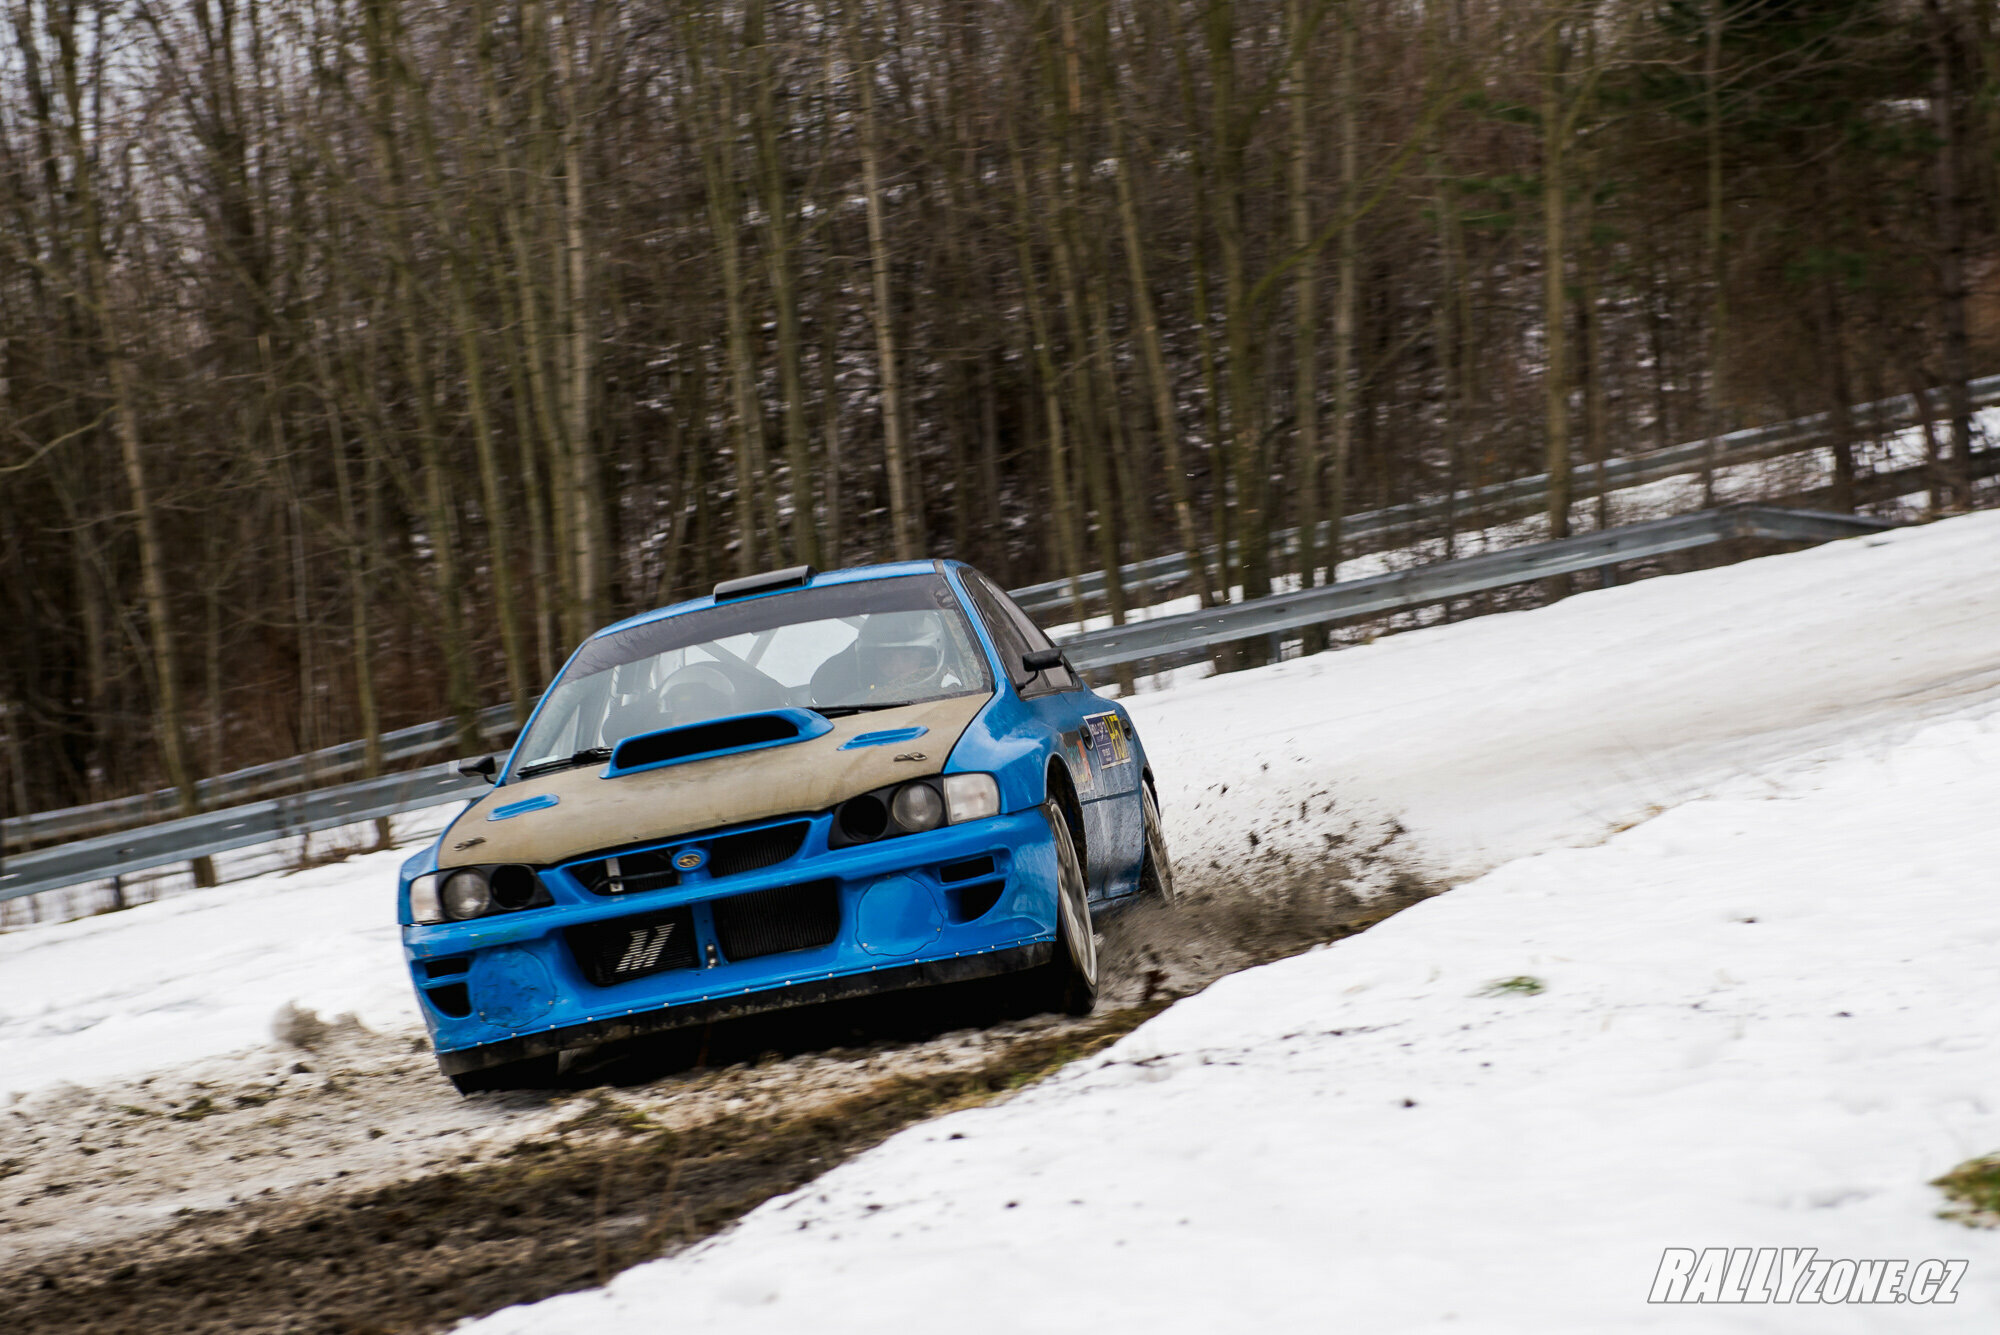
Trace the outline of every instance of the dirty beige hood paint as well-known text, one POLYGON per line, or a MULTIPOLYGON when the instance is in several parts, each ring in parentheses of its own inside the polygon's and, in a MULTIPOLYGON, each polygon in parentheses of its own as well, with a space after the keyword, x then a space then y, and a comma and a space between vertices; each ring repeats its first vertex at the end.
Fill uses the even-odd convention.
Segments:
POLYGON ((442 836, 439 867, 515 862, 548 865, 599 849, 660 839, 782 815, 823 810, 851 796, 897 781, 939 773, 961 734, 992 695, 975 695, 851 715, 833 720, 831 731, 815 739, 605 779, 601 762, 497 787, 458 817, 442 836), (839 747, 857 735, 921 725, 929 732, 911 740, 844 751, 839 747), (546 793, 560 798, 558 805, 495 821, 487 819, 492 809, 546 793), (920 752, 922 761, 895 759, 920 752))

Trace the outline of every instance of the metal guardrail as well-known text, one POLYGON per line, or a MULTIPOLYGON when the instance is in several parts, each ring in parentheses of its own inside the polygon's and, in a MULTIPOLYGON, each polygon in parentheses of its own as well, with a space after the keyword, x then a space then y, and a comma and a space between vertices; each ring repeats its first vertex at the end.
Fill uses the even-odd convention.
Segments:
POLYGON ((1892 522, 1850 515, 1765 507, 1736 507, 1706 511, 1419 567, 1360 580, 1302 589, 1261 599, 1088 632, 1062 642, 1074 666, 1087 669, 1109 667, 1351 617, 1410 609, 1495 588, 1744 537, 1819 542, 1896 527, 1892 522))
MULTIPOLYGON (((1536 474, 1439 498, 1357 513, 1344 519, 1342 533, 1350 555, 1357 554, 1352 545, 1392 537, 1422 523, 1442 520, 1449 513, 1477 517, 1484 523, 1503 522, 1539 511, 1545 502, 1548 475, 1536 474)), ((1821 413, 1781 423, 1729 432, 1717 438, 1714 466, 1723 469, 1825 444, 1833 430, 1829 414, 1821 413)), ((1709 443, 1704 439, 1609 460, 1602 466, 1603 490, 1623 490, 1701 470, 1708 457, 1709 443)), ((1916 425, 1924 419, 1913 395, 1906 394, 1853 407, 1854 431, 1870 436, 1916 425)), ((1190 575, 1186 553, 1175 552, 1119 566, 1127 590, 1147 590, 1183 583, 1190 575)), ((1032 613, 1067 616, 1072 604, 1071 580, 1065 577, 1010 591, 1017 602, 1032 613)), ((1572 477, 1573 494, 1579 506, 1594 497, 1600 487, 1598 466, 1579 464, 1572 477)), ((2000 404, 2000 374, 1969 381, 1968 390, 1975 409, 2000 404)), ((1102 569, 1076 576, 1077 594, 1087 601, 1103 597, 1106 585, 1102 569)), ((1272 533, 1274 563, 1297 553, 1299 529, 1283 529, 1272 533)), ((1932 421, 1946 416, 1943 389, 1928 390, 1932 421)), ((1331 525, 1322 523, 1317 530, 1322 544, 1330 537, 1331 525)))
MULTIPOLYGON (((1499 587, 1740 538, 1818 542, 1893 528, 1887 520, 1762 506, 1712 510, 1425 566, 1347 583, 1305 589, 1248 602, 1090 632, 1063 641, 1064 650, 1079 669, 1110 667, 1351 617, 1414 608, 1499 587)), ((484 782, 447 764, 230 808, 61 845, 10 858, 0 870, 0 901, 440 804, 483 790, 484 782)))
POLYGON ((484 780, 459 773, 454 762, 186 817, 68 843, 8 858, 0 874, 0 902, 87 881, 99 880, 309 833, 435 806, 486 788, 484 780))
MULTIPOLYGON (((44 845, 98 831, 131 827, 176 816, 180 809, 179 793, 169 789, 80 806, 37 812, 0 821, 0 839, 8 849, 44 845)), ((196 785, 197 797, 203 808, 217 808, 265 794, 361 769, 366 762, 366 742, 357 740, 201 780, 196 785)), ((426 754, 453 742, 457 729, 455 720, 443 720, 401 728, 381 735, 382 761, 392 764, 426 754)), ((481 735, 498 742, 513 733, 512 706, 499 705, 478 712, 475 720, 481 735)))

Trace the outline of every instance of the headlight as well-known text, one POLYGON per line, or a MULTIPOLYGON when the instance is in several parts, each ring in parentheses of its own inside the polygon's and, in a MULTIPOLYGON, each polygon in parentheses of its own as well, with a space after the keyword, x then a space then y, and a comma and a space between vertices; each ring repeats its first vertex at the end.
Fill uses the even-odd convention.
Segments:
POLYGON ((434 873, 418 876, 411 881, 409 888, 409 902, 412 922, 418 924, 435 924, 445 921, 445 916, 439 900, 438 887, 440 877, 434 873))
POLYGON ((948 774, 942 778, 944 799, 950 823, 958 823, 999 815, 1000 806, 997 782, 989 773, 948 774))
POLYGON ((906 834, 926 832, 952 824, 999 815, 1001 808, 997 781, 992 774, 971 773, 936 776, 879 788, 848 799, 836 806, 828 833, 829 848, 842 848, 906 834))
POLYGON ((466 869, 452 873, 444 883, 441 895, 442 906, 447 917, 454 920, 465 920, 483 915, 494 906, 488 877, 477 869, 466 869))
POLYGON ((938 827, 945 822, 945 802, 936 789, 925 783, 918 782, 905 785, 895 794, 891 806, 891 813, 898 825, 908 831, 924 831, 938 827))
POLYGON ((425 925, 464 921, 484 916, 552 905, 554 901, 535 867, 518 864, 451 868, 413 878, 409 886, 410 921, 425 925))

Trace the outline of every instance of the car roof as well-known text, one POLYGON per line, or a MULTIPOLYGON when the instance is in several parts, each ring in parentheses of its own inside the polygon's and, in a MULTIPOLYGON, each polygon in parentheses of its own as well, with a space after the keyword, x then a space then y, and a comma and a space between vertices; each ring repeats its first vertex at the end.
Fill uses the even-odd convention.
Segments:
MULTIPOLYGON (((808 587, 815 588, 938 572, 943 567, 963 564, 955 561, 917 560, 858 566, 813 574, 808 587)), ((715 606, 716 602, 712 594, 634 615, 598 630, 590 638, 594 639, 665 619, 715 606)), ((773 594, 753 594, 748 598, 728 599, 733 603, 773 594)), ((797 591, 794 585, 772 593, 797 591)))

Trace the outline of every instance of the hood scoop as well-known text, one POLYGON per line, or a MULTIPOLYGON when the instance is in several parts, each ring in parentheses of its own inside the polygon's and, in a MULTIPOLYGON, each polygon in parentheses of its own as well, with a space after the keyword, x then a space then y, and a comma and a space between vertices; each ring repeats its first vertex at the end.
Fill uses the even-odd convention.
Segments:
POLYGON ((832 729, 832 723, 817 713, 802 709, 787 708, 723 718, 635 735, 617 744, 603 777, 610 778, 688 762, 795 743, 821 736, 832 729))

